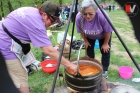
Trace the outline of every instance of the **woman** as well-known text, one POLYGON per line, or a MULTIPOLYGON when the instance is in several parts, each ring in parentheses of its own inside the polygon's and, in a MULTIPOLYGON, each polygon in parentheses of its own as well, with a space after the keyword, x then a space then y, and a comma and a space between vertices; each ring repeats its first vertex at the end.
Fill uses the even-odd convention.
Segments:
MULTIPOLYGON (((8 15, 4 20, 2 24, 0 24, 0 51, 3 55, 6 60, 6 64, 11 77, 15 85, 20 91, 22 93, 29 93, 28 82, 28 75, 25 66, 33 62, 34 58, 30 52, 29 53, 30 48, 28 43, 32 43, 34 47, 40 47, 46 55, 50 56, 53 59, 57 61, 59 56, 59 52, 55 49, 53 47, 51 43, 51 42, 46 34, 46 27, 48 27, 54 23, 59 17, 59 9, 57 5, 52 2, 45 1, 39 9, 32 7, 22 7, 17 9, 9 14, 8 15), (6 31, 7 31, 20 41, 19 42, 11 37, 6 31)), ((66 67, 70 68, 76 72, 77 66, 71 63, 66 59, 63 56, 61 62, 65 67, 66 67)))
POLYGON ((94 50, 95 40, 98 39, 99 41, 100 50, 102 55, 102 61, 101 59, 102 63, 104 72, 103 77, 104 75, 107 79, 107 73, 110 61, 110 48, 111 36, 111 32, 113 31, 109 24, 108 23, 106 19, 98 8, 93 0, 83 0, 82 4, 81 5, 81 12, 79 12, 76 16, 76 22, 77 32, 80 33, 81 33, 82 37, 84 40, 86 47, 87 56, 91 58, 95 58, 94 50))

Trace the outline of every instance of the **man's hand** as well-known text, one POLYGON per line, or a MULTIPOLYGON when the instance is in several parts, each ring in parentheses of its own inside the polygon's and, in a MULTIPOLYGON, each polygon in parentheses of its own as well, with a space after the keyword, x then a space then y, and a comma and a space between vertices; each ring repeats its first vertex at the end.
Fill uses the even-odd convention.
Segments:
POLYGON ((71 63, 68 68, 74 71, 73 72, 72 74, 76 75, 77 73, 77 65, 76 65, 72 63, 71 63))

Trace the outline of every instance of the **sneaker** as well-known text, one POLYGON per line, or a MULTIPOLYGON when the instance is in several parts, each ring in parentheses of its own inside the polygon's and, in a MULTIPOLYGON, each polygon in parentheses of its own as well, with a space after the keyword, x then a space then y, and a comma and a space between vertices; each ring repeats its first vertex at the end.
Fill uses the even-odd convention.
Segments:
POLYGON ((29 89, 30 92, 33 90, 30 86, 29 89))
POLYGON ((104 71, 102 75, 102 77, 106 78, 107 80, 108 76, 108 71, 104 71))

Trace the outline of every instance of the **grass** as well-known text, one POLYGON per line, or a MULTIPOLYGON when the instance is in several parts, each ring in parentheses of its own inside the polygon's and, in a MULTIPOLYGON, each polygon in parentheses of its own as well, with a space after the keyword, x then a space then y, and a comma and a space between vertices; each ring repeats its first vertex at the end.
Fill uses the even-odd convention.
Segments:
MULTIPOLYGON (((109 78, 106 80, 109 82, 118 82, 123 84, 127 84, 136 88, 139 90, 140 90, 140 84, 132 82, 132 79, 135 78, 140 78, 140 74, 137 69, 130 57, 123 46, 118 38, 114 32, 112 34, 112 43, 111 54, 109 72, 109 78), (135 70, 135 71, 132 78, 127 80, 121 79, 119 75, 117 69, 121 66, 130 66, 134 68, 135 70)), ((140 48, 139 44, 135 38, 132 25, 131 24, 128 18, 124 12, 120 10, 120 11, 115 10, 117 11, 113 12, 108 12, 113 24, 115 28, 119 34, 121 38, 127 47, 137 63, 138 64, 140 64, 140 55, 139 57, 140 52, 140 48)), ((30 75, 29 78, 29 86, 33 88, 33 91, 30 93, 45 93, 49 91, 53 82, 54 76, 54 74, 48 74, 44 73, 40 70, 41 71, 34 71, 34 74, 30 75)), ((32 51, 35 56, 37 60, 41 61, 41 49, 37 48, 32 48, 32 51)), ((96 49, 95 51, 96 55, 96 59, 101 62, 101 55, 99 49, 96 49)), ((80 39, 81 38, 79 34, 78 35, 75 28, 74 35, 75 37, 76 35, 76 39, 80 39)), ((69 31, 68 32, 71 36, 73 24, 71 23, 69 27, 69 31)), ((71 59, 76 58, 77 58, 78 52, 77 52, 71 56, 71 59)), ((64 73, 63 65, 62 67, 61 65, 59 72, 60 73, 64 73)), ((56 86, 60 86, 60 81, 58 77, 57 79, 56 86)), ((81 57, 85 55, 85 51, 83 50, 82 49, 80 57, 81 55, 81 57)), ((55 40, 57 40, 57 33, 54 33, 55 40)), ((58 30, 62 31, 65 31, 65 27, 61 29, 58 30)), ((51 44, 56 45, 56 43, 51 39, 53 43, 51 44)))

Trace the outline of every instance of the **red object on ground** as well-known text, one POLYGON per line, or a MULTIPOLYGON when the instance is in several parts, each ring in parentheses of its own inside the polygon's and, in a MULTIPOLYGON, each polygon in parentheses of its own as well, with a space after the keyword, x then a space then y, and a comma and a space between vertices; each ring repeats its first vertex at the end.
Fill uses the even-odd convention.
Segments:
POLYGON ((40 63, 40 64, 42 68, 43 72, 50 74, 54 73, 56 70, 57 65, 57 61, 56 61, 52 59, 48 59, 50 60, 45 60, 40 63), (52 64, 54 66, 50 67, 45 67, 49 64, 52 64))
POLYGON ((100 6, 103 6, 103 4, 100 4, 100 6))
POLYGON ((100 7, 103 7, 103 4, 100 4, 100 7))

